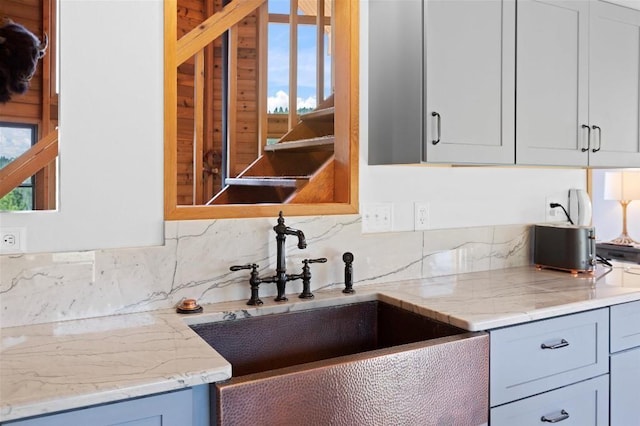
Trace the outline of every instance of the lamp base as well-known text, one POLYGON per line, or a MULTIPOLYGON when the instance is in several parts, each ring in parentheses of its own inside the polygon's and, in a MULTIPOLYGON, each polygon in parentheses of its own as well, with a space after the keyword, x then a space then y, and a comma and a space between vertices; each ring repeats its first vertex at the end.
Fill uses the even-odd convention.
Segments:
POLYGON ((640 244, 632 239, 629 235, 625 234, 622 234, 622 235, 615 239, 607 243, 610 244, 622 245, 631 246, 640 244))

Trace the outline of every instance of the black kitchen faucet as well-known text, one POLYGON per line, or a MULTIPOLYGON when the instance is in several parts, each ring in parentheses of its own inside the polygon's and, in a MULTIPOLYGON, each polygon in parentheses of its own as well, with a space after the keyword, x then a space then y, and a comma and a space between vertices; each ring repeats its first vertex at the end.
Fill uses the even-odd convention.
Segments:
POLYGON ((293 280, 302 279, 303 283, 303 290, 299 297, 302 298, 312 298, 314 297, 310 289, 310 280, 311 276, 309 263, 325 263, 327 258, 309 259, 303 259, 303 271, 299 274, 286 274, 286 264, 285 243, 287 235, 298 236, 298 249, 305 249, 307 245, 305 236, 302 231, 286 226, 282 211, 280 211, 278 216, 277 225, 272 228, 276 234, 277 250, 276 271, 276 275, 270 277, 260 278, 257 269, 259 265, 255 264, 239 265, 231 266, 229 270, 234 271, 246 269, 251 269, 250 279, 251 293, 251 297, 247 303, 249 305, 259 305, 263 303, 259 297, 259 285, 262 283, 276 283, 277 291, 277 295, 274 301, 288 301, 285 295, 286 283, 293 280))

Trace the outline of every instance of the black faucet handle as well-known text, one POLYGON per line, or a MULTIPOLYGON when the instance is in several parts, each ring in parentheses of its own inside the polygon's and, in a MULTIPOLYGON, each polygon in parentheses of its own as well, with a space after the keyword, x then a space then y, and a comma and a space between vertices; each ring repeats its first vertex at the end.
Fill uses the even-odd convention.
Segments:
POLYGON ((310 259, 304 259, 303 262, 305 265, 311 263, 325 263, 327 262, 327 258, 326 258, 322 257, 324 258, 310 259))
POLYGON ((234 271, 245 270, 251 269, 255 271, 259 266, 260 265, 254 264, 247 264, 245 265, 235 265, 230 267, 230 271, 234 271))

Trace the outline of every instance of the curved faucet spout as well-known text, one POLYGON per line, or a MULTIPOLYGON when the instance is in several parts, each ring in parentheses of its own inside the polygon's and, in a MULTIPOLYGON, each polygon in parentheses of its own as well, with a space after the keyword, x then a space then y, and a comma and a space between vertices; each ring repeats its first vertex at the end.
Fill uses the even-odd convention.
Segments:
POLYGON ((306 243, 306 239, 304 234, 301 230, 297 230, 298 244, 298 248, 301 249, 305 249, 307 245, 306 243))
POLYGON ((300 230, 295 229, 285 225, 283 216, 281 211, 280 211, 277 225, 273 228, 277 235, 288 235, 297 236, 298 240, 298 249, 305 249, 307 245, 306 240, 304 233, 300 230))

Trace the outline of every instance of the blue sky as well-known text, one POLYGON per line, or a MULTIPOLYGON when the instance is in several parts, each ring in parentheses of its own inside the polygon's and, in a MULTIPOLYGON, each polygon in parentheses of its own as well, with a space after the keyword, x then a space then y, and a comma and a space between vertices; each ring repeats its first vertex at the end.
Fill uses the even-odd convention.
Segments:
MULTIPOLYGON (((270 111, 279 106, 286 108, 288 104, 289 54, 289 26, 284 24, 269 24, 268 77, 268 107, 270 111)), ((298 107, 316 107, 316 30, 314 25, 299 25, 298 30, 298 107)), ((289 0, 269 0, 269 12, 274 13, 289 13, 289 0)), ((330 87, 330 56, 325 55, 325 86, 330 87)), ((325 44, 329 39, 325 37, 325 44)))

